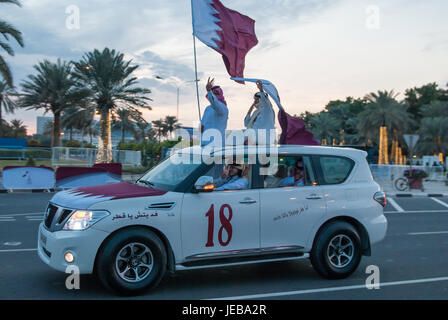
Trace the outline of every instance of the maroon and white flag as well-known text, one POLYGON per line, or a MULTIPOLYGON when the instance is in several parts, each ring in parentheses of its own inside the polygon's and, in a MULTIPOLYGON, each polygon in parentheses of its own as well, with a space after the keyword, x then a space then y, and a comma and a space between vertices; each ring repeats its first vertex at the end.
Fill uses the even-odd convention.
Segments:
POLYGON ((218 0, 192 0, 193 24, 194 35, 205 44, 221 54, 228 72, 233 77, 244 77, 245 58, 250 49, 259 43, 255 33, 255 21, 247 16, 241 14, 236 11, 227 8, 218 0))

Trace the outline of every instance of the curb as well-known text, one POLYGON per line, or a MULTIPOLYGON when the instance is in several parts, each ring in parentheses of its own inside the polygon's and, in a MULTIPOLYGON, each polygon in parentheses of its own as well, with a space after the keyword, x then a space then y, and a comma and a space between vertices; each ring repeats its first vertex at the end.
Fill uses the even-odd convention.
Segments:
POLYGON ((405 198, 414 197, 418 197, 416 198, 423 197, 448 197, 448 194, 434 193, 424 193, 420 194, 404 193, 386 193, 386 196, 389 197, 405 198))
POLYGON ((0 190, 0 193, 54 193, 55 191, 55 189, 15 189, 11 190, 0 190))

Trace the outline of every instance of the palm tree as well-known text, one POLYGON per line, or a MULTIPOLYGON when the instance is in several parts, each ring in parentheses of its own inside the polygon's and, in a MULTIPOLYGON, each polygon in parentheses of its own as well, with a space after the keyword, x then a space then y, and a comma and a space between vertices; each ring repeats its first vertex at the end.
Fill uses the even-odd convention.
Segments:
POLYGON ((12 136, 14 138, 26 138, 27 133, 27 129, 26 127, 21 120, 15 119, 10 121, 10 124, 12 136))
POLYGON ((140 111, 134 108, 121 108, 116 111, 116 115, 118 116, 118 121, 116 121, 116 126, 120 128, 121 132, 121 143, 125 143, 125 136, 126 130, 134 133, 136 130, 136 126, 139 122, 143 122, 147 127, 147 122, 143 119, 142 114, 140 111))
POLYGON ((165 121, 164 119, 165 128, 166 132, 170 134, 171 135, 173 131, 174 131, 180 127, 181 125, 178 121, 178 119, 174 116, 166 116, 165 121))
POLYGON ((137 121, 135 124, 134 136, 137 141, 140 142, 144 142, 146 139, 151 140, 155 138, 154 132, 149 126, 148 122, 146 120, 142 119, 142 121, 137 121))
POLYGON ((145 96, 152 92, 148 89, 136 87, 137 78, 133 74, 139 65, 130 66, 132 61, 124 61, 124 55, 116 51, 106 48, 101 52, 95 49, 93 52, 86 53, 80 62, 74 62, 75 67, 74 76, 78 81, 80 85, 90 89, 97 109, 101 115, 100 128, 100 135, 103 147, 108 149, 111 145, 110 137, 111 111, 118 108, 141 107, 151 109, 148 103, 151 99, 145 96))
POLYGON ((327 112, 322 112, 312 116, 309 120, 310 125, 311 123, 311 128, 310 128, 316 139, 323 140, 325 139, 328 143, 332 143, 333 139, 336 139, 340 137, 340 133, 341 123, 339 120, 332 116, 327 112))
POLYGON ((165 123, 164 123, 163 119, 158 120, 152 121, 152 124, 155 135, 156 138, 157 136, 159 143, 161 140, 161 138, 165 137, 167 132, 167 128, 165 123))
MULTIPOLYGON (((5 21, 0 20, 0 35, 2 36, 0 42, 0 48, 6 51, 7 55, 14 56, 14 49, 8 44, 9 36, 16 40, 16 42, 23 48, 24 44, 22 36, 22 33, 13 26, 5 21)), ((9 87, 13 87, 13 77, 9 66, 3 57, 0 54, 0 74, 5 80, 9 87)), ((0 4, 13 4, 21 6, 20 2, 17 0, 0 0, 0 4)))
POLYGON ((61 146, 61 117, 64 111, 73 106, 80 105, 85 105, 85 101, 88 97, 90 92, 88 89, 75 86, 76 83, 72 77, 72 67, 70 63, 64 62, 58 59, 57 63, 53 63, 45 60, 34 67, 38 74, 28 76, 28 80, 23 81, 22 86, 23 93, 21 94, 18 103, 20 107, 31 109, 42 109, 46 112, 52 112, 54 116, 52 135, 52 146, 61 146))
POLYGON ((365 110, 359 114, 357 118, 358 122, 358 129, 361 136, 366 140, 378 141, 380 127, 386 126, 397 141, 402 134, 406 133, 411 126, 413 122, 410 115, 407 111, 408 107, 405 103, 401 103, 396 100, 398 95, 391 91, 378 91, 378 93, 370 93, 365 98, 368 102, 365 110))
POLYGON ((416 147, 417 151, 421 154, 427 154, 432 155, 441 153, 445 154, 448 150, 448 117, 425 117, 421 120, 421 124, 419 132, 420 136, 420 139, 416 147))
POLYGON ((0 81, 0 137, 4 136, 3 135, 3 120, 2 113, 3 109, 6 113, 13 113, 16 107, 17 107, 15 102, 10 98, 15 95, 16 95, 16 93, 14 89, 8 85, 8 83, 4 81, 0 81))

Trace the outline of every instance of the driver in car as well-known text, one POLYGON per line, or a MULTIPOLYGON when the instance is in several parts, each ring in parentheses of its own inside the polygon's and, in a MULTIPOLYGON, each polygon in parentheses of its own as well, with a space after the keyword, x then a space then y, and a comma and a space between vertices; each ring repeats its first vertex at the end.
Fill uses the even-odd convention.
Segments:
POLYGON ((231 164, 226 167, 223 171, 222 176, 215 181, 216 191, 233 190, 239 190, 248 189, 248 181, 243 175, 245 169, 243 165, 239 164, 231 164))

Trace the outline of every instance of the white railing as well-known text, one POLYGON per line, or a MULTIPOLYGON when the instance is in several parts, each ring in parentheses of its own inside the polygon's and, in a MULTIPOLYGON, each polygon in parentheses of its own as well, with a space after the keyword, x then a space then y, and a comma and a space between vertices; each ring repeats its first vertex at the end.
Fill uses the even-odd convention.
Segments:
MULTIPOLYGON (((84 166, 88 167, 91 166, 97 162, 98 149, 86 148, 77 148, 59 147, 55 147, 52 151, 52 166, 84 166)), ((123 165, 137 166, 141 166, 141 151, 115 150, 111 150, 113 159, 113 162, 120 163, 123 165)))

